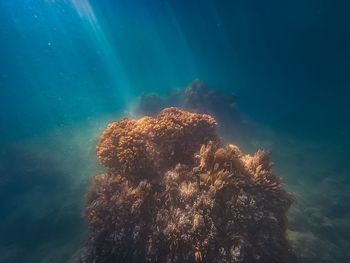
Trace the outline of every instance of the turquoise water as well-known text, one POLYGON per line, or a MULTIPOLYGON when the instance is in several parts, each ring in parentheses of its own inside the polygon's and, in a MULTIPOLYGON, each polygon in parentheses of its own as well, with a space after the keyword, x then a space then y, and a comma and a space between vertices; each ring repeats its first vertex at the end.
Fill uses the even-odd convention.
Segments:
POLYGON ((228 130, 223 131, 227 137, 249 152, 261 147, 272 150, 275 170, 283 179, 287 189, 295 193, 297 201, 290 212, 289 238, 299 262, 346 262, 350 252, 349 157, 350 110, 348 105, 350 77, 350 19, 348 15, 350 4, 346 1, 297 0, 293 1, 182 1, 42 0, 1 0, 0 5, 0 127, 1 131, 0 170, 0 262, 68 262, 81 247, 87 234, 84 218, 84 193, 90 178, 103 169, 96 162, 95 147, 99 134, 109 122, 134 113, 133 108, 142 94, 155 93, 165 98, 175 89, 185 87, 195 79, 202 79, 213 89, 227 96, 234 94, 243 121, 231 124, 239 130, 235 136, 228 130))

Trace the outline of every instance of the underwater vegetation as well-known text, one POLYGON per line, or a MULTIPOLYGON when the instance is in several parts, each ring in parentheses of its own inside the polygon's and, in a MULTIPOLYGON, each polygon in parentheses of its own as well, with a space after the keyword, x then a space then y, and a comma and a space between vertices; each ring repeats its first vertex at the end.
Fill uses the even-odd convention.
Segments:
POLYGON ((238 108, 236 96, 232 93, 223 91, 210 87, 203 80, 196 79, 186 87, 175 89, 165 96, 162 96, 153 92, 143 94, 139 97, 137 102, 133 105, 131 110, 134 115, 138 116, 147 115, 154 116, 164 108, 169 107, 178 107, 185 110, 198 113, 210 114, 218 121, 220 134, 225 137, 234 137, 236 141, 247 142, 254 135, 253 128, 242 115, 238 108))
POLYGON ((97 147, 97 154, 101 163, 106 167, 106 172, 94 177, 87 193, 87 203, 86 216, 90 230, 89 239, 79 259, 80 263, 103 262, 289 262, 290 254, 288 243, 286 239, 286 213, 293 201, 293 196, 284 190, 280 180, 271 170, 270 153, 260 150, 253 155, 245 154, 234 144, 223 145, 217 133, 217 121, 209 115, 188 112, 173 107, 164 109, 154 117, 145 117, 138 119, 124 119, 110 124, 102 134, 97 147))

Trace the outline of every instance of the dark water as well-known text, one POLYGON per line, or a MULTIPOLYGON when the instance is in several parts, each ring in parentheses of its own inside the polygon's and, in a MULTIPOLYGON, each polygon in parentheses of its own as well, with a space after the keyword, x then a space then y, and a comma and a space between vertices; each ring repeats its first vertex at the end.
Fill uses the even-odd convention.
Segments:
POLYGON ((102 169, 97 165, 94 148, 99 134, 108 122, 129 114, 130 105, 143 93, 155 92, 165 97, 175 88, 183 87, 198 77, 227 95, 235 94, 240 111, 255 132, 247 134, 245 141, 236 141, 240 146, 250 151, 262 147, 272 150, 276 170, 286 183, 286 187, 296 195, 298 200, 290 212, 289 240, 300 262, 347 262, 350 255, 350 164, 348 160, 350 153, 350 109, 348 103, 350 92, 350 3, 344 0, 244 1, 186 1, 38 0, 0 0, 0 130, 0 262, 67 262, 81 246, 87 232, 83 217, 84 193, 90 177, 102 169))

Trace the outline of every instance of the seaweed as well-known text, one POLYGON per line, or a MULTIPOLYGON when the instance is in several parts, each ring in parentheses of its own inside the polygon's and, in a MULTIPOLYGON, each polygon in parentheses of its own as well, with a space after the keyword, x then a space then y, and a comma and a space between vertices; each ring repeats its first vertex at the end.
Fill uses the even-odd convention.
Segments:
POLYGON ((286 238, 286 213, 293 201, 294 197, 283 189, 280 178, 272 173, 270 153, 261 150, 252 155, 242 153, 238 147, 231 144, 223 146, 216 132, 217 123, 213 117, 205 114, 191 113, 175 108, 166 108, 155 117, 144 117, 140 119, 124 119, 110 124, 102 134, 97 147, 97 154, 102 164, 106 166, 106 173, 94 177, 86 195, 87 201, 86 217, 90 227, 90 235, 79 261, 83 263, 136 262, 287 262, 291 256, 286 238))
POLYGON ((215 118, 219 124, 219 130, 222 135, 229 139, 249 144, 252 137, 257 137, 254 126, 240 111, 238 106, 237 97, 231 92, 214 88, 208 85, 203 81, 199 79, 196 79, 184 88, 179 88, 175 89, 167 95, 162 96, 154 92, 142 94, 132 106, 130 110, 134 116, 140 116, 145 115, 154 116, 165 107, 177 107, 192 112, 209 114, 215 118))

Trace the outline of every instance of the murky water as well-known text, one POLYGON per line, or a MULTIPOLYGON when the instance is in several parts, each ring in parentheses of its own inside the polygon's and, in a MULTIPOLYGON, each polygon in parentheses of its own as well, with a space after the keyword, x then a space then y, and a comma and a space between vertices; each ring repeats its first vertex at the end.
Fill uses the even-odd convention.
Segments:
POLYGON ((4 1, 0 2, 0 145, 0 262, 69 262, 83 245, 87 235, 87 229, 84 218, 84 194, 91 177, 104 169, 97 162, 95 147, 99 135, 109 122, 134 115, 141 95, 153 93, 152 102, 163 101, 153 107, 182 105, 182 100, 174 102, 174 90, 184 88, 197 78, 206 82, 211 89, 223 94, 220 101, 207 101, 205 105, 217 110, 233 94, 239 118, 234 118, 221 108, 219 116, 224 123, 220 128, 221 136, 250 152, 262 147, 272 151, 275 172, 282 177, 286 188, 295 194, 297 201, 289 211, 288 237, 299 262, 348 262, 350 247, 350 209, 349 152, 350 110, 348 105, 350 77, 350 20, 347 11, 350 7, 347 1, 208 1, 168 1, 22 0, 4 1))

